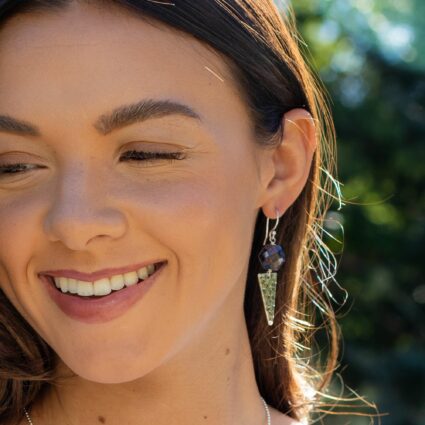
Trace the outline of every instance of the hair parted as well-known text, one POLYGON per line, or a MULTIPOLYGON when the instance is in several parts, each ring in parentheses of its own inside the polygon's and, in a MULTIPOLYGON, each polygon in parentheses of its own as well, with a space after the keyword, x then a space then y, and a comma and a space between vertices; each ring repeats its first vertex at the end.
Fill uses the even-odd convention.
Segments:
MULTIPOLYGON (((327 286, 334 278, 336 266, 333 255, 322 241, 323 221, 334 198, 342 205, 342 197, 336 177, 335 140, 334 129, 328 106, 320 84, 302 57, 293 13, 287 4, 280 12, 272 0, 175 0, 171 1, 129 0, 83 0, 87 2, 122 8, 154 24, 158 22, 190 35, 219 53, 231 70, 241 95, 248 106, 256 143, 265 148, 274 148, 282 131, 282 116, 293 108, 303 108, 310 112, 316 124, 317 146, 307 182, 300 195, 280 219, 275 242, 285 248, 287 259, 285 265, 278 273, 275 323, 269 328, 265 319, 257 277, 261 270, 257 256, 262 247, 266 225, 266 217, 259 212, 256 222, 249 265, 244 307, 258 388, 268 404, 299 421, 307 421, 314 412, 323 412, 320 407, 333 405, 320 402, 338 364, 340 333, 327 286), (315 362, 314 335, 318 329, 325 329, 329 342, 325 361, 315 362)), ((61 378, 56 373, 57 355, 16 310, 0 289, 0 423, 18 423, 23 417, 23 409, 38 399, 61 378)), ((0 0, 0 29, 12 16, 31 13, 56 13, 78 0, 0 0)))

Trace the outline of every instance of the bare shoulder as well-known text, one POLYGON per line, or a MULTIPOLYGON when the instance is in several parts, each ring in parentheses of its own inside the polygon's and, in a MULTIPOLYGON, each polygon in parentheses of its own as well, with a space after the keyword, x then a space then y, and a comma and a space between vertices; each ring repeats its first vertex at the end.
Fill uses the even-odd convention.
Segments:
POLYGON ((271 421, 273 425, 304 425, 306 424, 295 420, 292 418, 273 408, 271 408, 270 411, 271 417, 271 421))

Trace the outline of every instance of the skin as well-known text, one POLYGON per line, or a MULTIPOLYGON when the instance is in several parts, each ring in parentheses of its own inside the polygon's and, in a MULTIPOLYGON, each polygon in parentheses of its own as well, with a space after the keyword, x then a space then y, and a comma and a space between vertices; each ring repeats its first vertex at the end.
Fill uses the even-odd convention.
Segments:
MULTIPOLYGON (((0 179, 0 286, 15 307, 61 358, 60 370, 65 374, 76 373, 50 393, 43 402, 34 405, 31 414, 35 425, 43 423, 128 425, 231 424, 256 425, 267 423, 255 378, 243 311, 243 298, 255 218, 260 208, 270 219, 283 214, 299 195, 307 180, 315 147, 314 122, 306 111, 298 109, 286 113, 281 146, 267 151, 255 145, 247 110, 222 58, 199 42, 159 24, 153 25, 120 11, 73 3, 69 9, 56 13, 14 17, 0 32, 0 112, 39 126, 42 136, 22 136, 0 131, 0 165, 8 160, 45 166, 23 174, 0 179), (45 293, 36 273, 48 269, 69 268, 87 272, 159 258, 168 259, 167 268, 145 297, 123 315, 105 323, 87 324, 73 320, 62 313, 45 293), (148 98, 170 98, 188 104, 201 114, 203 123, 177 115, 134 124, 101 136, 92 125, 96 118, 118 106, 148 98), (146 142, 169 151, 187 150, 186 160, 131 163, 118 160, 129 148, 146 149, 146 142)), ((272 425, 296 423, 271 407, 272 425)))

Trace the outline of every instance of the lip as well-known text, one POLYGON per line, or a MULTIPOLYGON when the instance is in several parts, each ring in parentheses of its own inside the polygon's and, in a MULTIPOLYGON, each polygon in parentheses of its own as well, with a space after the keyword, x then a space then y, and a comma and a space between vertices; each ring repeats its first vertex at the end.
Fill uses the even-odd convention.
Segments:
POLYGON ((151 264, 163 262, 164 260, 156 259, 158 260, 147 261, 140 263, 118 268, 109 268, 101 270, 96 272, 90 273, 79 272, 79 271, 69 269, 53 270, 43 271, 38 273, 39 276, 43 275, 47 275, 55 277, 64 277, 86 281, 93 282, 100 279, 112 276, 112 275, 121 274, 134 271, 147 266, 151 264))
POLYGON ((162 262, 158 269, 150 276, 146 279, 135 284, 117 291, 112 291, 109 295, 97 298, 82 297, 69 295, 69 293, 63 293, 57 288, 49 277, 45 275, 38 275, 50 297, 64 314, 73 319, 88 324, 105 323, 122 315, 136 303, 141 300, 161 274, 168 262, 162 262))

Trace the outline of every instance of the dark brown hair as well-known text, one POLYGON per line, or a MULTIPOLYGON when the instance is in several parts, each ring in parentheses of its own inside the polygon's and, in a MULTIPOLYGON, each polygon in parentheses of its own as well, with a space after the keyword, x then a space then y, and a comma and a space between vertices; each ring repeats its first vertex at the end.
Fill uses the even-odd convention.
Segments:
MULTIPOLYGON (((276 241, 286 249, 287 261, 278 274, 275 323, 271 328, 266 323, 256 274, 261 272, 257 256, 262 246, 265 233, 266 218, 260 211, 257 218, 250 260, 244 307, 259 391, 268 403, 282 412, 298 420, 307 420, 314 411, 327 404, 320 401, 337 365, 339 333, 335 315, 326 286, 335 277, 328 263, 330 256, 320 255, 328 249, 321 239, 323 220, 333 198, 341 201, 338 183, 335 177, 335 160, 334 131, 328 108, 319 85, 300 53, 293 14, 288 8, 280 12, 271 0, 177 0, 169 1, 127 0, 104 1, 96 1, 103 6, 118 6, 152 23, 159 22, 190 35, 219 52, 233 73, 241 95, 248 105, 256 143, 265 147, 273 147, 282 131, 281 122, 284 113, 294 108, 303 108, 309 111, 315 120, 318 142, 308 180, 301 194, 280 220, 276 241), (318 328, 324 328, 329 336, 326 358, 315 362, 314 335, 318 328)), ((45 393, 57 378, 55 372, 58 359, 52 349, 35 333, 0 290, 0 421, 22 419, 23 407, 28 407, 45 393)), ((24 13, 51 13, 67 7, 72 0, 2 0, 0 4, 0 29, 9 17, 24 13)))

